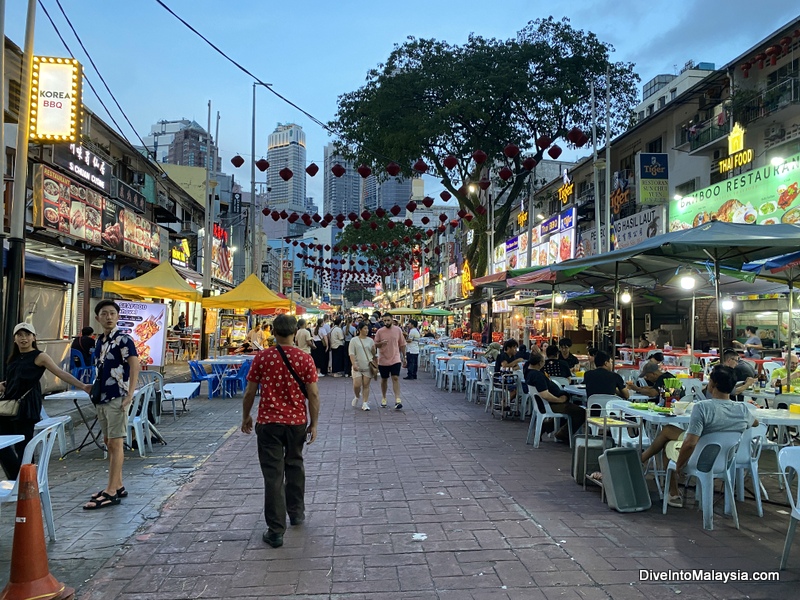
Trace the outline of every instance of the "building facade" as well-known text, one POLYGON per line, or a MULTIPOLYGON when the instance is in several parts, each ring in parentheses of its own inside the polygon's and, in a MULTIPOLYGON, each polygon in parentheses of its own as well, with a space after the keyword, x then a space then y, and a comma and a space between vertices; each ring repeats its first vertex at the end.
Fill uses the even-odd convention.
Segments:
POLYGON ((346 215, 352 212, 356 213, 360 212, 362 178, 358 173, 354 164, 337 153, 334 144, 326 144, 324 151, 324 180, 323 213, 335 215, 341 214, 346 215), (337 177, 331 170, 337 163, 346 170, 342 176, 337 177))
POLYGON ((301 213, 305 211, 306 185, 306 144, 304 130, 298 125, 289 123, 278 125, 274 132, 269 135, 267 159, 271 165, 267 172, 267 179, 270 190, 270 208, 301 213), (293 176, 285 181, 278 173, 285 168, 291 169, 293 176))

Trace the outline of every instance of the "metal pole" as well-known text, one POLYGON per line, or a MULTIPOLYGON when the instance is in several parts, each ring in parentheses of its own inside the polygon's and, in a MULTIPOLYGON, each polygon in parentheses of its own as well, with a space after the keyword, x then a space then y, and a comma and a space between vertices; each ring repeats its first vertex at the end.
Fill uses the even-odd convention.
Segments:
MULTIPOLYGON (((4 378, 6 349, 4 328, 8 327, 8 320, 4 319, 0 326, 0 378, 4 378)), ((4 126, 0 126, 0 175, 5 179, 6 167, 6 149, 4 133, 4 126)), ((0 254, 5 252, 4 246, 5 234, 5 201, 4 198, 0 200, 0 254)), ((0 39, 5 39, 5 0, 0 0, 0 39)), ((0 310, 5 306, 4 289, 4 280, 3 273, 0 272, 0 310)), ((5 69, 4 52, 0 54, 0 81, 5 82, 5 69)))
POLYGON ((606 76, 606 108, 605 153, 606 164, 605 175, 605 220, 606 240, 605 251, 610 253, 611 233, 611 204, 610 199, 611 189, 611 143, 610 120, 610 82, 609 73, 607 69, 606 76))
MULTIPOLYGON (((212 107, 210 99, 208 105, 207 128, 206 175, 205 182, 205 215, 203 273, 203 297, 209 297, 211 293, 212 249, 213 223, 213 205, 210 192, 210 167, 209 162, 211 141, 210 136, 212 107)), ((209 309, 203 308, 201 324, 201 359, 209 357, 208 334, 206 330, 207 312, 209 309)))
MULTIPOLYGON (((423 248, 421 254, 421 268, 420 272, 422 280, 422 303, 421 307, 423 310, 426 306, 426 291, 424 282, 425 280, 424 276, 425 274, 425 248, 423 248)), ((412 291, 412 299, 413 297, 413 289, 412 291)), ((426 247, 428 242, 425 242, 426 247)))
POLYGON ((696 308, 695 293, 693 289, 692 294, 691 314, 690 335, 690 346, 691 350, 690 355, 690 364, 694 364, 695 336, 695 328, 696 308))
POLYGON ((635 323, 634 302, 633 295, 631 294, 630 308, 631 328, 631 347, 632 349, 636 347, 635 330, 635 323))
POLYGON ((597 149, 596 106, 594 84, 594 80, 592 80, 591 85, 592 126, 593 156, 593 172, 594 210, 596 237, 595 252, 596 256, 602 253, 601 244, 601 215, 598 174, 597 169, 597 162, 598 158, 597 149))
POLYGON ((614 320, 612 333, 611 348, 612 372, 615 368, 617 331, 619 306, 619 279, 618 275, 619 267, 619 262, 615 262, 614 289, 614 320))
POLYGON ((718 351, 721 357, 723 346, 723 312, 721 306, 721 299, 719 285, 719 281, 720 273, 719 264, 716 258, 716 254, 715 252, 714 263, 715 291, 717 312, 718 328, 718 351))
POLYGON ((7 282, 5 314, 6 330, 5 335, 6 348, 10 349, 13 343, 12 326, 22 320, 22 300, 24 296, 25 212, 28 158, 28 134, 30 118, 30 87, 34 46, 36 0, 28 0, 21 79, 21 88, 17 134, 12 207, 11 208, 9 248, 7 259, 7 282))
POLYGON ((251 232, 250 230, 251 256, 251 272, 255 273, 257 268, 256 231, 256 216, 257 210, 255 190, 255 183, 256 173, 255 169, 256 139, 256 89, 257 83, 254 81, 252 93, 252 113, 251 136, 251 167, 250 171, 251 179, 250 192, 251 196, 250 207, 251 216, 250 221, 251 232))

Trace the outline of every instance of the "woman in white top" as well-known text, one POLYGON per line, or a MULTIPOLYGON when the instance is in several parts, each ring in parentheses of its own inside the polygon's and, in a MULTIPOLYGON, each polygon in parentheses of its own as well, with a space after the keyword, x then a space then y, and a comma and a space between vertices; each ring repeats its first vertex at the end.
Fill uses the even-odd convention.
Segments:
POLYGON ((362 411, 370 411, 369 403, 368 405, 371 378, 373 378, 371 364, 377 372, 377 354, 374 341, 368 336, 369 330, 369 323, 363 320, 357 327, 358 336, 353 338, 349 345, 349 354, 352 366, 354 397, 351 404, 354 408, 358 405, 360 393, 363 387, 363 399, 361 407, 362 411))

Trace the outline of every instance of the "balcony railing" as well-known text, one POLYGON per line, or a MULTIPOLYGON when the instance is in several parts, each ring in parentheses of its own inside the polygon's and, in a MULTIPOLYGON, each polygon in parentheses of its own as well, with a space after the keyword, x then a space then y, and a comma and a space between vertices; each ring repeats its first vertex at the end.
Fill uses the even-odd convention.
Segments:
POLYGON ((739 105, 734 98, 733 105, 734 118, 738 118, 743 126, 756 120, 770 115, 792 104, 800 104, 800 77, 791 77, 749 98, 739 105))
POLYGON ((716 118, 712 118, 699 125, 691 127, 686 131, 690 144, 690 151, 695 151, 729 134, 730 129, 727 123, 720 125, 716 125, 716 118))

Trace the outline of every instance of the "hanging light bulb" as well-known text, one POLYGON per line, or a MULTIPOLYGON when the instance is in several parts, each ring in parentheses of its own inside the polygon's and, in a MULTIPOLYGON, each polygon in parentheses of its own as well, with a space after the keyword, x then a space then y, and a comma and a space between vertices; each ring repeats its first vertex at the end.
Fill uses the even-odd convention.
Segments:
POLYGON ((621 294, 620 299, 620 300, 623 304, 627 304, 631 302, 632 298, 632 297, 629 290, 625 288, 625 291, 621 294))
POLYGON ((564 295, 560 292, 558 292, 555 297, 554 300, 556 304, 562 304, 564 303, 566 299, 564 295))
POLYGON ((691 271, 687 270, 683 270, 683 273, 680 277, 679 283, 681 288, 685 290, 691 290, 695 288, 697 281, 694 275, 691 271))
POLYGON ((734 306, 734 302, 733 301, 729 296, 722 301, 721 306, 724 311, 729 311, 733 310, 734 306))

